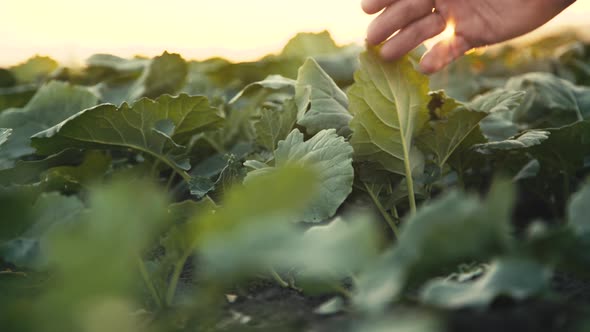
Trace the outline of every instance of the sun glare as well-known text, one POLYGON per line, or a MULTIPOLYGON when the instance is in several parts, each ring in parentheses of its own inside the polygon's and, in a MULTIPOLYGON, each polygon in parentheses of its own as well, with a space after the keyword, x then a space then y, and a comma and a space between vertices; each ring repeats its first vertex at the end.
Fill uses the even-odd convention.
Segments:
POLYGON ((455 36, 455 23, 453 20, 449 20, 447 23, 446 29, 440 34, 440 38, 444 41, 447 41, 453 39, 455 36))

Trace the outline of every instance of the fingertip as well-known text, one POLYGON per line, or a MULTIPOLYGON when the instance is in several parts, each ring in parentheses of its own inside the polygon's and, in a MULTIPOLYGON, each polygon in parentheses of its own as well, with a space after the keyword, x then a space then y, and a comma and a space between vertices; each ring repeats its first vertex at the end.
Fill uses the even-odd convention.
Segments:
POLYGON ((468 42, 463 38, 457 35, 454 39, 440 42, 433 46, 422 58, 420 64, 420 70, 427 74, 432 74, 441 70, 460 57, 466 52, 472 48, 468 42))
POLYGON ((436 66, 431 63, 426 63, 423 61, 421 61, 419 65, 419 69, 422 73, 426 75, 430 75, 435 73, 442 69, 436 66))
POLYGON ((386 61, 394 61, 398 59, 402 56, 397 49, 397 47, 392 47, 390 42, 389 44, 389 42, 382 46, 379 52, 382 59, 386 61))
POLYGON ((373 0, 362 0, 361 3, 361 7, 364 12, 371 15, 376 13, 379 12, 380 8, 378 8, 375 1, 373 0))

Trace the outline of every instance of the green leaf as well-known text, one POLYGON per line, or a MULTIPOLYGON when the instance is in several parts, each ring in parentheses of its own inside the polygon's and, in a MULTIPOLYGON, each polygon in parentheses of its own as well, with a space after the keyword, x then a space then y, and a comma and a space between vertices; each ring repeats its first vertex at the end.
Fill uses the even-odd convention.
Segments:
POLYGON ((507 140, 492 142, 481 144, 476 145, 472 148, 481 153, 488 154, 494 151, 503 151, 525 149, 535 146, 541 145, 545 141, 550 138, 550 132, 541 130, 531 130, 522 134, 507 140))
POLYGON ((249 96, 255 91, 261 88, 271 90, 280 90, 292 88, 294 87, 296 82, 294 80, 278 75, 271 75, 263 80, 249 84, 230 100, 228 104, 233 104, 240 98, 249 96))
POLYGON ((81 163, 73 166, 61 166, 51 168, 41 174, 41 177, 46 184, 48 190, 57 190, 66 193, 71 193, 76 192, 84 188, 88 189, 91 186, 99 182, 111 167, 112 158, 107 152, 91 150, 86 152, 81 163))
POLYGON ((362 324, 361 324, 350 331, 357 332, 436 332, 445 331, 444 324, 440 318, 432 314, 426 314, 425 312, 417 311, 416 313, 408 314, 410 315, 402 314, 398 315, 386 314, 378 316, 371 316, 362 324))
POLYGON ((494 261, 484 276, 473 282, 463 282, 444 280, 435 280, 430 282, 421 290, 420 297, 421 301, 429 305, 451 309, 472 308, 483 309, 491 305, 494 300, 501 296, 506 296, 519 301, 526 299, 548 289, 551 277, 551 273, 549 269, 529 260, 513 258, 494 261))
POLYGON ((37 85, 19 85, 19 86, 4 88, 0 88, 0 112, 12 108, 19 108, 25 106, 35 94, 37 91, 37 85))
POLYGON ((216 109, 209 106, 206 97, 199 96, 193 97, 182 95, 175 97, 164 95, 156 100, 142 99, 130 106, 125 103, 119 108, 113 105, 105 104, 83 111, 58 125, 34 136, 33 143, 39 153, 46 154, 70 147, 87 148, 117 148, 130 149, 148 154, 162 161, 188 179, 184 171, 190 169, 182 155, 185 149, 178 145, 175 141, 184 142, 193 135, 216 127, 223 121, 216 109))
POLYGON ((188 73, 188 66, 184 59, 178 54, 170 54, 165 52, 160 56, 156 57, 149 61, 145 62, 145 67, 138 78, 132 75, 129 79, 126 72, 130 69, 134 70, 145 61, 139 60, 122 61, 115 59, 91 59, 93 63, 97 63, 102 66, 113 67, 124 70, 121 78, 103 82, 94 87, 97 94, 101 96, 101 101, 111 103, 116 105, 120 105, 124 102, 134 102, 142 97, 146 97, 154 99, 163 94, 174 94, 180 90, 185 84, 188 73))
POLYGON ((338 284, 342 278, 349 277, 351 272, 362 268, 377 255, 376 234, 370 219, 362 216, 345 220, 338 218, 326 225, 312 227, 302 234, 297 228, 274 218, 263 219, 242 225, 229 232, 208 239, 201 248, 209 276, 230 281, 236 276, 246 276, 267 272, 269 267, 284 271, 295 269, 298 273, 299 280, 310 286, 322 287, 317 282, 338 284), (227 247, 226 243, 232 243, 231 249, 227 247))
POLYGON ((299 71, 297 82, 295 87, 296 91, 295 100, 299 109, 298 124, 304 127, 309 135, 314 135, 324 129, 336 129, 339 134, 345 137, 350 136, 350 130, 348 125, 352 117, 348 111, 348 100, 346 95, 336 84, 333 80, 320 66, 313 58, 308 58, 299 71))
POLYGON ((58 63, 54 60, 48 57, 36 56, 31 58, 24 63, 11 68, 11 71, 19 83, 39 83, 45 80, 52 73, 58 68, 58 63))
MULTIPOLYGON (((246 229, 255 230, 248 225, 261 222, 267 225, 272 225, 276 223, 286 225, 310 200, 310 195, 314 195, 316 179, 312 171, 299 168, 282 168, 268 176, 255 177, 244 186, 236 186, 226 193, 223 207, 214 211, 201 211, 185 223, 172 230, 166 242, 174 246, 175 255, 174 266, 170 285, 166 293, 166 303, 172 303, 176 292, 177 283, 187 258, 196 250, 211 246, 218 241, 222 241, 227 250, 227 234, 237 234, 236 231, 246 229), (259 204, 262 200, 265 204, 259 204)), ((257 236, 250 236, 241 232, 243 239, 255 240, 257 236)))
POLYGON ((286 57, 292 57, 303 58, 321 55, 331 54, 339 51, 339 47, 335 43, 328 31, 324 31, 319 33, 299 33, 288 42, 282 51, 281 56, 286 57))
POLYGON ((13 86, 17 85, 16 79, 13 74, 9 70, 1 68, 0 69, 0 89, 5 88, 13 87, 13 86))
MULTIPOLYGON (((85 330, 80 325, 87 321, 90 314, 107 301, 115 301, 132 302, 134 294, 150 280, 140 278, 141 262, 140 255, 154 240, 167 216, 166 212, 167 204, 165 197, 158 189, 148 184, 136 181, 132 184, 114 183, 105 187, 95 188, 90 191, 88 200, 90 209, 81 215, 78 222, 67 224, 53 230, 47 242, 48 261, 56 272, 51 287, 45 290, 35 303, 35 313, 44 319, 44 324, 48 330, 85 330)), ((120 309, 124 312, 131 312, 130 307, 120 309)))
POLYGON ((355 74, 355 83, 348 91, 350 106, 350 111, 353 115, 350 125, 353 134, 350 140, 355 152, 355 161, 377 163, 382 169, 405 176, 409 190, 410 213, 414 214, 416 210, 413 179, 414 174, 422 174, 424 165, 424 156, 414 144, 415 138, 428 121, 429 116, 427 107, 429 102, 428 89, 428 78, 416 70, 408 56, 394 62, 385 62, 379 54, 378 48, 372 48, 360 55, 360 68, 355 74))
POLYGON ((569 226, 573 229, 576 234, 584 236, 585 235, 590 234, 590 185, 586 184, 582 189, 571 197, 567 211, 569 226))
POLYGON ((487 113, 473 108, 473 110, 458 103, 454 100, 446 96, 444 92, 440 91, 431 93, 431 100, 428 107, 431 117, 430 128, 424 128, 417 138, 417 144, 423 151, 427 151, 431 153, 435 156, 435 162, 441 170, 454 152, 462 153, 456 150, 460 147, 467 149, 471 147, 462 144, 467 140, 470 144, 474 141, 485 141, 479 130, 479 122, 488 115, 487 113), (468 140, 466 139, 473 134, 473 139, 468 140))
POLYGON ((7 141, 9 137, 12 133, 12 129, 2 128, 0 128, 0 146, 7 142, 7 141))
POLYGON ((354 298, 355 305, 366 311, 380 311, 390 302, 400 297, 404 290, 411 286, 418 286, 428 279, 441 274, 444 270, 465 262, 486 260, 497 254, 507 251, 511 245, 511 230, 510 223, 514 194, 514 190, 508 182, 495 183, 486 200, 481 201, 476 197, 458 192, 451 192, 443 197, 422 206, 418 213, 405 223, 396 246, 386 252, 376 264, 359 276, 358 290, 354 298), (449 239, 453 239, 450 246, 449 239))
POLYGON ((87 67, 93 68, 104 68, 112 70, 118 72, 140 72, 149 64, 150 60, 142 58, 126 59, 116 56, 108 54, 94 54, 86 60, 87 67))
POLYGON ((50 168, 65 165, 72 165, 80 162, 82 155, 78 150, 69 149, 50 156, 44 159, 32 161, 17 161, 14 166, 15 167, 0 170, 0 185, 21 185, 40 180, 43 172, 50 168))
POLYGON ((530 73, 517 77, 511 78, 506 85, 507 89, 526 91, 526 95, 524 100, 520 107, 515 111, 514 117, 514 121, 524 125, 528 128, 539 128, 558 127, 570 124, 590 117, 590 99, 582 97, 590 93, 590 88, 586 87, 578 87, 567 81, 547 73, 530 73))
POLYGON ((518 137, 502 142, 493 142, 481 145, 476 147, 478 151, 489 153, 494 152, 491 157, 504 156, 508 153, 515 152, 519 154, 526 153, 530 154, 540 162, 542 170, 547 174, 552 174, 563 173, 573 175, 585 166, 585 160, 590 154, 590 121, 580 121, 560 128, 541 130, 534 130, 526 132, 518 137))
POLYGON ((352 147, 341 137, 337 135, 334 129, 321 131, 309 140, 304 143, 304 135, 295 128, 284 141, 279 142, 278 147, 275 152, 275 168, 270 167, 257 169, 247 174, 246 183, 254 179, 272 172, 277 168, 299 165, 316 171, 318 175, 319 187, 317 194, 313 196, 311 202, 297 217, 296 221, 313 222, 320 222, 333 216, 338 208, 352 191, 352 184, 354 176, 354 171, 352 165, 352 147))
POLYGON ((186 231, 190 231, 194 225, 190 224, 190 220, 199 217, 203 218, 212 213, 218 208, 213 201, 206 197, 198 202, 189 200, 178 203, 171 204, 168 208, 168 218, 169 226, 160 238, 159 243, 162 247, 164 251, 163 255, 155 258, 154 263, 156 263, 155 267, 151 273, 152 279, 159 294, 163 299, 167 291, 170 276, 174 271, 175 267, 185 263, 181 260, 188 250, 190 253, 192 243, 190 243, 191 237, 187 237, 186 231))
POLYGON ((297 119, 297 107, 295 103, 292 99, 288 99, 284 103, 281 108, 277 109, 267 108, 261 110, 261 117, 254 125, 257 135, 256 142, 270 151, 274 151, 278 142, 285 139, 294 127, 297 119))
MULTIPOLYGON (((31 208, 31 225, 20 225, 21 229, 24 226, 28 228, 16 238, 8 241, 0 246, 0 254, 4 260, 21 267, 33 268, 37 269, 42 267, 47 264, 48 237, 51 236, 50 232, 56 227, 61 227, 70 223, 74 223, 84 208, 83 204, 77 197, 73 196, 66 197, 56 193, 51 193, 47 194, 42 194, 31 208)), ((18 222, 14 220, 11 222, 18 222)))
POLYGON ((549 138, 540 145, 531 147, 531 153, 541 162, 542 168, 551 169, 560 172, 564 171, 571 175, 575 174, 576 172, 584 167, 586 158, 590 155, 590 120, 582 121, 556 129, 549 129, 550 134, 549 138))
POLYGON ((377 162, 385 169, 401 175, 410 175, 420 159, 419 154, 413 145, 415 136, 424 126, 429 118, 427 106, 429 101, 427 77, 417 72, 407 57, 395 62, 384 62, 374 48, 360 55, 361 68, 355 75, 355 83, 349 90, 350 110, 354 117, 350 124, 353 134, 350 141, 355 151, 356 160, 363 161, 377 162))
POLYGON ((207 195, 210 192, 214 190, 217 182, 208 177, 192 177, 189 182, 189 189, 190 193, 198 199, 200 199, 207 195))
POLYGON ((49 83, 41 88, 29 103, 23 109, 11 109, 0 113, 0 127, 13 128, 13 133, 10 140, 5 144, 0 152, 0 160, 5 159, 13 160, 29 154, 33 154, 34 150, 30 145, 30 137, 36 133, 47 129, 59 123, 69 117, 85 109, 96 105, 98 101, 94 95, 84 88, 54 81, 49 83))
POLYGON ((513 121, 514 111, 519 107, 523 100, 526 93, 521 91, 516 91, 501 89, 496 89, 485 94, 478 96, 468 104, 469 109, 479 110, 491 114, 480 122, 480 127, 483 134, 488 140, 497 141, 507 139, 515 135, 519 132, 519 128, 513 121))

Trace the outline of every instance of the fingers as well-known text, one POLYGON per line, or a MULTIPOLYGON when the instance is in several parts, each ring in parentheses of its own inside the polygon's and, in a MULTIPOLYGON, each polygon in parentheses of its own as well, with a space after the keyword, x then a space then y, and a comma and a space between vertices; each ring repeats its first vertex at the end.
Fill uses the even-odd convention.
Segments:
MULTIPOLYGON (((367 41, 371 44, 375 45, 379 44, 388 38, 397 31, 404 28, 417 20, 431 14, 432 12, 433 0, 398 0, 385 9, 378 17, 373 20, 368 29, 367 36, 367 41)), ((386 1, 382 0, 381 2, 385 3, 386 1)), ((373 0, 373 2, 377 2, 377 0, 373 0)))
POLYGON ((381 49, 381 55, 386 60, 396 60, 420 45, 426 40, 440 34, 446 28, 446 24, 443 18, 438 14, 432 13, 429 15, 424 17, 402 29, 388 41, 384 45, 381 49))
POLYGON ((362 0, 361 5, 362 9, 368 14, 374 14, 380 11, 384 8, 399 0, 362 0))
POLYGON ((425 73, 430 74, 439 71, 456 59, 460 57, 473 48, 473 46, 461 36, 457 35, 451 39, 439 42, 428 51, 423 57, 420 64, 421 70, 425 73))

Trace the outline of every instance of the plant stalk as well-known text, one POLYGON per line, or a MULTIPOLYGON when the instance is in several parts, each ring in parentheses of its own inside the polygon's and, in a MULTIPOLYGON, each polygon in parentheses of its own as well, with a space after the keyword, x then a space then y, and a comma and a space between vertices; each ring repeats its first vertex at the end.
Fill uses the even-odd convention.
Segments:
POLYGON ((183 257, 179 262, 179 263, 175 265, 173 273, 171 277, 170 282, 166 296, 166 304, 167 306, 171 306, 175 296, 177 287, 180 277, 181 274, 186 261, 187 257, 183 257))
POLYGON ((283 279, 282 278, 276 271, 274 268, 270 268, 270 273, 273 278, 281 287, 286 288, 290 288, 290 284, 283 279))
POLYGON ((160 296, 157 291, 151 279, 143 261, 140 257, 137 257, 137 261, 141 275, 153 299, 158 307, 158 308, 162 308, 162 302, 160 296))
POLYGON ((387 212, 379 200, 377 196, 376 196, 365 182, 363 182, 364 186, 372 200, 375 205, 392 230, 396 238, 399 238, 399 230, 396 223, 395 222, 387 212))
POLYGON ((409 158, 410 158, 409 153, 407 146, 403 143, 404 155, 404 160, 406 181, 407 183, 408 195, 410 211, 410 216, 414 216, 417 211, 414 189, 414 184, 412 175, 412 171, 409 158))

